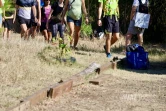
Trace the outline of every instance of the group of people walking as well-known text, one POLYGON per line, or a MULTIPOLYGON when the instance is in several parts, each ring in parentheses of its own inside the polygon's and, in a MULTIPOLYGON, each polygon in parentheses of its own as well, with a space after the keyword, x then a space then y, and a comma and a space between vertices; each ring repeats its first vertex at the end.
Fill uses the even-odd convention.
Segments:
MULTIPOLYGON (((7 33, 12 29, 13 24, 17 18, 20 25, 21 31, 21 38, 27 39, 31 36, 33 38, 35 38, 37 30, 40 26, 40 31, 44 35, 46 42, 50 42, 51 39, 54 43, 54 41, 56 38, 58 31, 60 36, 63 40, 64 36, 64 31, 67 24, 70 30, 69 34, 72 38, 70 44, 71 47, 76 48, 79 39, 82 21, 82 14, 84 13, 87 24, 88 22, 88 16, 85 5, 85 1, 83 0, 66 0, 64 4, 64 0, 58 0, 53 2, 51 6, 50 1, 51 0, 16 0, 15 6, 16 8, 15 12, 11 13, 10 18, 9 18, 4 15, 9 12, 6 8, 3 15, 4 20, 4 24, 7 24, 7 27, 3 27, 8 30, 7 33)), ((6 35, 6 34, 5 30, 3 34, 4 38, 9 38, 10 34, 6 35)))
MULTIPOLYGON (((98 15, 98 26, 102 26, 103 25, 105 31, 106 37, 106 44, 104 48, 105 48, 106 55, 109 59, 111 57, 110 50, 111 45, 113 45, 119 38, 119 9, 118 4, 119 0, 98 0, 99 4, 98 15), (103 19, 101 15, 105 15, 103 17, 103 19), (104 14, 101 13, 104 12, 104 14)), ((143 34, 145 29, 143 28, 141 28, 135 27, 136 12, 140 11, 139 10, 139 6, 141 5, 144 5, 144 7, 148 7, 149 2, 147 1, 149 0, 133 0, 132 10, 131 11, 130 18, 130 22, 127 33, 125 37, 126 37, 126 43, 125 41, 126 46, 130 45, 131 43, 131 39, 133 34, 137 34, 138 38, 138 43, 141 47, 143 44, 143 34)))
MULTIPOLYGON (((16 18, 17 18, 21 28, 21 37, 25 39, 27 39, 31 36, 33 38, 35 38, 37 30, 40 26, 40 31, 44 35, 46 42, 50 42, 52 39, 53 43, 56 38, 58 31, 60 36, 63 40, 64 36, 64 31, 67 24, 70 30, 69 34, 71 37, 70 46, 74 48, 77 48, 77 44, 79 39, 82 21, 82 16, 84 13, 86 23, 90 22, 89 21, 88 13, 87 13, 85 4, 85 0, 65 0, 65 4, 63 0, 59 0, 55 1, 51 6, 50 1, 51 0, 16 0, 16 10, 12 13, 7 8, 4 12, 4 28, 5 28, 3 36, 8 38, 10 35, 10 31, 12 28, 12 24, 15 22, 16 18)), ((106 55, 109 59, 111 56, 110 49, 111 45, 115 43, 119 38, 119 9, 118 4, 119 0, 98 0, 99 4, 98 13, 98 17, 97 22, 98 26, 103 26, 105 33, 106 37, 106 41, 105 46, 106 55)), ((139 7, 140 3, 140 2, 144 4, 148 5, 148 0, 134 0, 133 3, 130 18, 130 22, 128 30, 126 36, 126 46, 130 44, 131 44, 131 38, 133 34, 137 34, 138 36, 138 42, 142 47, 143 41, 143 37, 144 29, 139 29, 135 27, 134 26, 135 15, 139 7)))

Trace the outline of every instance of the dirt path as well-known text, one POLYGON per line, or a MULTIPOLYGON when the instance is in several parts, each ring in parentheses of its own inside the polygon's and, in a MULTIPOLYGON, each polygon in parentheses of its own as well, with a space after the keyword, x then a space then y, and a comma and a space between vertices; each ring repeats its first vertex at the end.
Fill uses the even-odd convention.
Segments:
POLYGON ((117 70, 115 71, 109 70, 103 73, 111 75, 110 76, 104 83, 98 86, 99 85, 94 85, 87 83, 84 84, 73 88, 73 90, 69 93, 55 100, 50 99, 43 102, 39 105, 34 107, 29 110, 40 111, 42 110, 47 111, 165 111, 166 109, 166 76, 164 75, 152 75, 142 74, 124 71, 125 70, 117 70))

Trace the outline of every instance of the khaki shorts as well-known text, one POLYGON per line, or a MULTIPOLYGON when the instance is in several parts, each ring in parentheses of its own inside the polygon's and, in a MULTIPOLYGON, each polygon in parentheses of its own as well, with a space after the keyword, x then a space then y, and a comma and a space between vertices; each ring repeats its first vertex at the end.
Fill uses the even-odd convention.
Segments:
POLYGON ((140 30, 134 26, 135 22, 134 20, 131 20, 129 25, 127 33, 136 34, 142 34, 143 35, 145 29, 142 29, 140 30))

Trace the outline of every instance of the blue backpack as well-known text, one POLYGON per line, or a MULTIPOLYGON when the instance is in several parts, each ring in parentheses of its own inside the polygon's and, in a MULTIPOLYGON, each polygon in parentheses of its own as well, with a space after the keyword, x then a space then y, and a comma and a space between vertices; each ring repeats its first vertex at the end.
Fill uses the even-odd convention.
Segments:
POLYGON ((126 54, 127 64, 129 68, 136 69, 147 69, 149 68, 149 64, 148 53, 147 51, 146 53, 143 47, 138 45, 139 44, 133 44, 135 45, 130 45, 126 47, 126 54))

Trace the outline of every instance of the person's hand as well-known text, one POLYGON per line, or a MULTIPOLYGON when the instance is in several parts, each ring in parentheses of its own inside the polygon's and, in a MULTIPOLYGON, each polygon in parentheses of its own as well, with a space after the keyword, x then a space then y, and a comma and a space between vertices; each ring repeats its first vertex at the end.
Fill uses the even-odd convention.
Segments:
POLYGON ((37 24, 39 25, 37 26, 41 26, 41 20, 38 20, 37 24))
POLYGON ((65 20, 63 16, 61 20, 62 25, 65 24, 65 20))
POLYGON ((97 21, 98 26, 102 26, 102 22, 101 19, 98 19, 98 23, 97 21))
POLYGON ((86 17, 85 22, 87 25, 89 22, 89 21, 88 17, 86 17))
POLYGON ((47 21, 46 26, 47 30, 48 29, 49 23, 47 21))
POLYGON ((4 16, 2 19, 2 22, 6 21, 5 20, 4 16))
POLYGON ((35 16, 35 23, 38 23, 38 20, 35 16))
POLYGON ((13 19, 13 23, 15 23, 15 19, 13 19))

